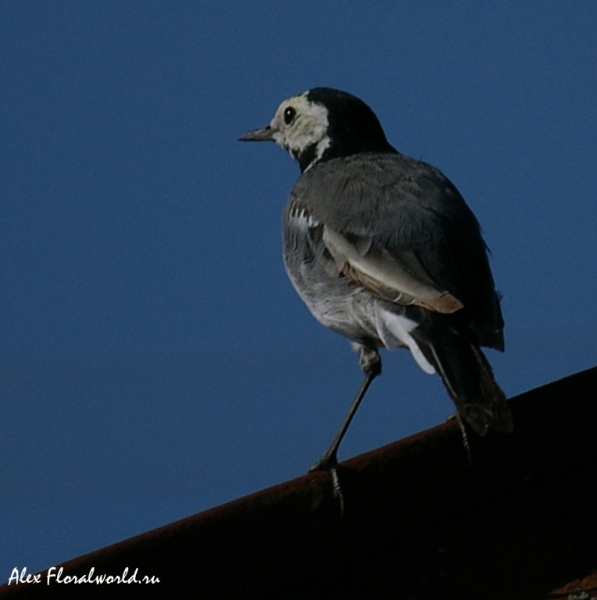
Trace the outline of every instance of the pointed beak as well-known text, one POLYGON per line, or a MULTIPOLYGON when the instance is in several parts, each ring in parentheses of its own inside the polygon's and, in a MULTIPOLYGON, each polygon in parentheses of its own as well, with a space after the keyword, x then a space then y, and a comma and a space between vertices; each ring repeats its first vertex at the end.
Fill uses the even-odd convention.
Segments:
POLYGON ((266 127, 250 131, 242 135, 238 139, 238 141, 273 141, 273 137, 274 131, 269 124, 266 127))

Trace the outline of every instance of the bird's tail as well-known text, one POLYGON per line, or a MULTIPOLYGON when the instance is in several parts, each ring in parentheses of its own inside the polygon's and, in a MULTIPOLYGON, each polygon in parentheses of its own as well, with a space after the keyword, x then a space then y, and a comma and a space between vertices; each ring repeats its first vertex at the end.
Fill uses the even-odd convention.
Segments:
POLYGON ((505 433, 512 432, 512 420, 510 410, 503 392, 495 381, 492 369, 482 351, 476 343, 450 326, 448 318, 437 315, 430 327, 413 330, 412 335, 423 354, 440 375, 461 416, 478 434, 483 435, 490 429, 505 433))

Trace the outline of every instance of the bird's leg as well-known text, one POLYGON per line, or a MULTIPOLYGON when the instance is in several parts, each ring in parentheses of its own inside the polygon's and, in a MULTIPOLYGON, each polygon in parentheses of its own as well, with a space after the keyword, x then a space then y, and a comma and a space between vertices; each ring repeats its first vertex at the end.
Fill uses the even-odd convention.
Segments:
POLYGON ((378 373, 367 373, 351 406, 336 436, 328 449, 319 460, 316 464, 311 467, 308 471, 323 470, 332 470, 337 464, 337 452, 343 438, 368 388, 378 373))
POLYGON ((308 471, 323 470, 329 470, 335 472, 335 468, 337 464, 337 451, 350 424, 355 414, 370 385, 373 381, 381 372, 381 359, 376 349, 358 344, 357 348, 359 352, 359 358, 361 367, 365 374, 365 377, 349 410, 336 436, 328 449, 319 460, 316 464, 311 467, 308 471))

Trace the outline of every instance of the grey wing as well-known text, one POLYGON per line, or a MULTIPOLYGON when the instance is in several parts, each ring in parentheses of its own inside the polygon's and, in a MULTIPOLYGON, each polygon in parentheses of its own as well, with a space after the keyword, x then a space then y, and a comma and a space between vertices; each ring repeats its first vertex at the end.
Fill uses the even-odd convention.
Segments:
POLYGON ((323 241, 342 273, 381 298, 401 304, 412 304, 437 312, 449 314, 459 312, 468 324, 480 344, 502 349, 503 344, 501 311, 478 222, 454 186, 440 172, 426 164, 398 155, 362 155, 324 163, 302 175, 293 191, 293 196, 307 203, 306 210, 319 222, 324 223, 323 241))
POLYGON ((451 313, 463 308, 462 303, 445 289, 438 285, 421 270, 421 264, 415 255, 407 251, 400 254, 394 253, 376 241, 374 237, 345 235, 326 225, 323 232, 323 240, 341 272, 383 299, 402 304, 419 306, 443 313, 451 313))

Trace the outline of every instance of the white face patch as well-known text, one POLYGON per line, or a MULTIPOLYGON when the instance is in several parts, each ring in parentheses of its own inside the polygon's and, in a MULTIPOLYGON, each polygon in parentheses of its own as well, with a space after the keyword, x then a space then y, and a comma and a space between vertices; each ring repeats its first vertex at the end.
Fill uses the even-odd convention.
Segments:
POLYGON ((331 142, 328 133, 328 110, 322 105, 311 102, 306 97, 308 92, 290 98, 282 102, 278 108, 270 124, 273 131, 273 137, 274 141, 288 151, 295 158, 301 155, 307 148, 316 145, 316 160, 320 159, 325 151, 329 147, 331 142), (291 118, 287 115, 294 113, 291 118))

